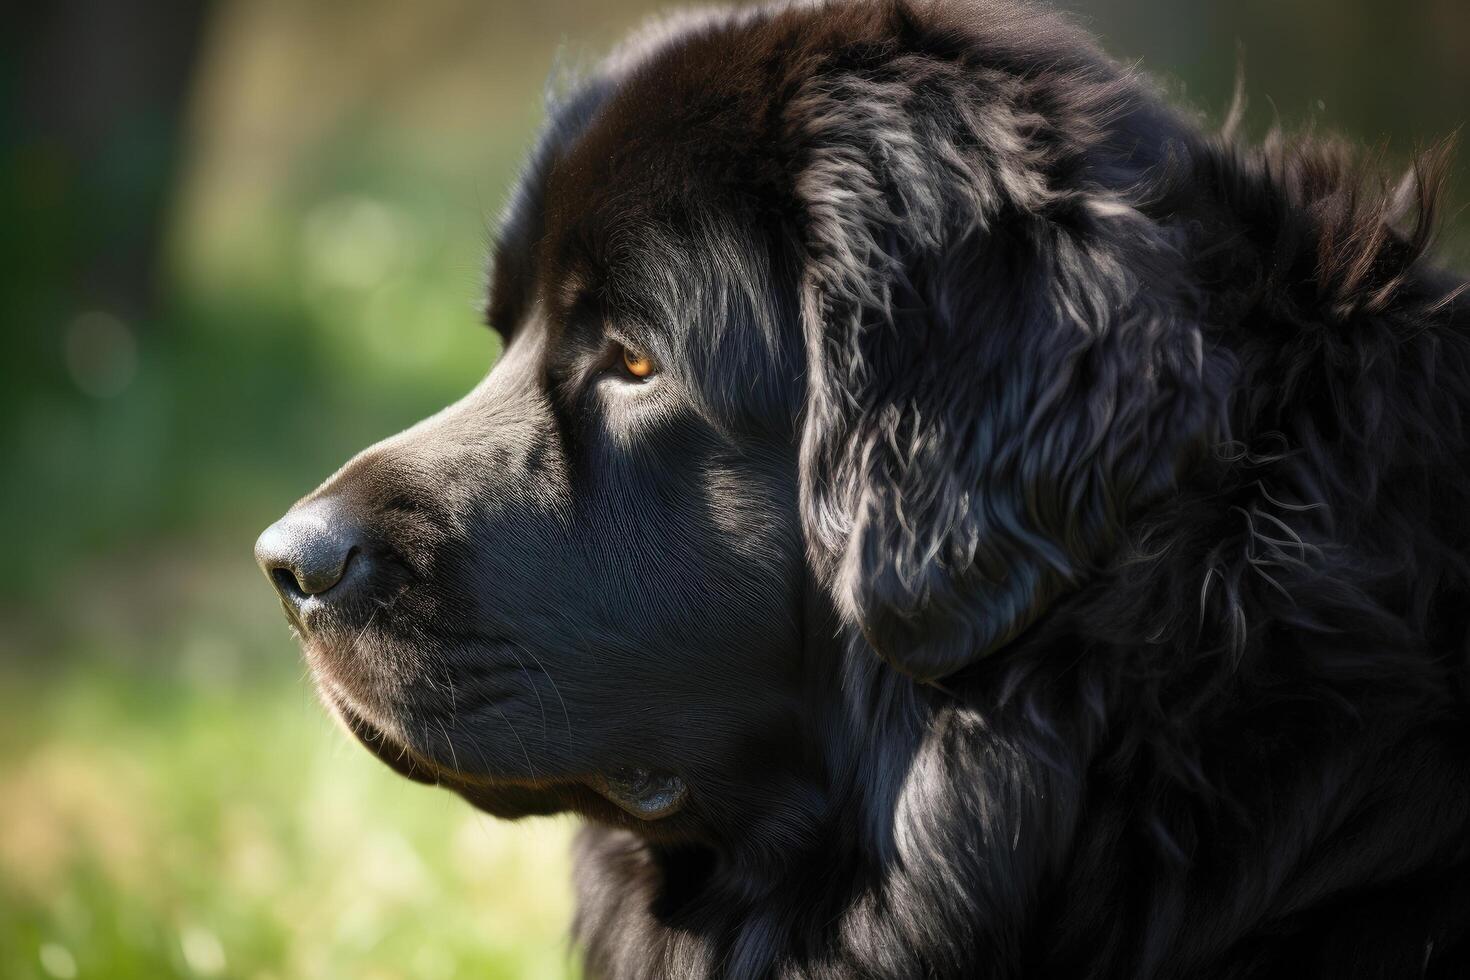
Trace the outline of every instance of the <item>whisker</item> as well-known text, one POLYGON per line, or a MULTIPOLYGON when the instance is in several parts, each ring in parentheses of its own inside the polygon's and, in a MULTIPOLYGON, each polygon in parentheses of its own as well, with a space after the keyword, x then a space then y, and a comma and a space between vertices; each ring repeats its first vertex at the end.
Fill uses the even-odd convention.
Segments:
POLYGON ((515 658, 537 700, 541 720, 543 749, 547 741, 547 720, 543 701, 539 691, 539 687, 534 681, 514 645, 508 645, 509 650, 515 658))
POLYGON ((568 749, 572 749, 573 741, 573 735, 569 712, 564 699, 554 678, 531 649, 519 647, 517 643, 517 649, 523 649, 537 665, 543 675, 547 677, 560 703, 563 712, 568 742, 568 749))
POLYGON ((455 749, 454 742, 442 719, 438 723, 450 753, 453 766, 457 773, 463 771, 457 759, 457 754, 455 749))
POLYGON ((538 778, 535 768, 520 736, 508 717, 500 707, 492 702, 492 706, 500 716, 515 738, 521 749, 528 767, 528 773, 533 780, 538 778))

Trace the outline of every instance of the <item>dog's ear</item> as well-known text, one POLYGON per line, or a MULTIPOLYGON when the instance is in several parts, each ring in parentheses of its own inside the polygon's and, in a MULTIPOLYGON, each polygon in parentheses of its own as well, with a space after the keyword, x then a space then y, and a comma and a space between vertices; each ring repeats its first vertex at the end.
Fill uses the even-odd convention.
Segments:
POLYGON ((1207 363, 1180 260, 1157 226, 1121 196, 1092 185, 1056 186, 1069 169, 1063 137, 1037 118, 1022 118, 1002 94, 982 99, 957 80, 947 96, 944 73, 928 76, 923 99, 911 87, 860 76, 830 79, 793 105, 789 119, 802 140, 797 192, 805 217, 801 299, 810 371, 801 450, 802 516, 810 558, 841 613, 889 663, 922 680, 942 678, 1007 643, 1102 560, 1131 512, 1172 485, 1178 463, 1211 427, 1223 384, 1207 363))

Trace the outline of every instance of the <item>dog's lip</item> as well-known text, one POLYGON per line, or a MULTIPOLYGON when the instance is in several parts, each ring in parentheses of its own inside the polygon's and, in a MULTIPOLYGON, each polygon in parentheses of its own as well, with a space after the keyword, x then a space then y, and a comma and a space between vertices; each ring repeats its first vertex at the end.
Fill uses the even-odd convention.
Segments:
POLYGON ((417 782, 435 784, 443 781, 441 769, 415 751, 412 746, 390 734, 387 727, 370 720, 365 713, 352 705, 349 698, 333 684, 328 683, 324 688, 325 698, 332 711, 349 733, 369 751, 396 773, 417 782))
MULTIPOLYGON (((297 634, 307 666, 324 700, 356 718, 375 733, 386 732, 401 742, 412 742, 402 736, 391 691, 407 686, 425 686, 437 689, 447 674, 436 682, 426 668, 421 679, 406 675, 394 664, 407 656, 391 634, 365 640, 367 626, 339 635, 297 634)), ((497 702, 513 695, 513 688, 501 682, 502 676, 517 685, 532 671, 544 672, 538 661, 529 664, 518 660, 504 660, 485 665, 460 668, 479 688, 469 700, 461 695, 440 708, 445 723, 452 723, 455 715, 485 703, 497 702)), ((456 650, 489 651, 523 649, 511 641, 475 636, 442 638, 440 646, 417 649, 415 656, 443 657, 456 650)), ((452 693, 456 689, 457 676, 448 684, 452 693)), ((436 723, 437 714, 428 718, 431 725, 436 723)), ((406 717, 405 721, 421 721, 425 719, 406 717)))
POLYGON ((387 726, 377 724, 351 704, 349 698, 326 681, 322 692, 331 712, 343 727, 374 756, 396 773, 418 783, 442 787, 459 793, 474 803, 477 794, 512 787, 527 790, 558 791, 579 791, 600 800, 640 826, 677 822, 676 814, 687 808, 688 788, 683 777, 668 770, 646 771, 668 785, 655 786, 655 793, 632 794, 623 787, 634 767, 615 767, 612 776, 601 770, 534 779, 466 773, 438 763, 391 733, 387 726))
POLYGON ((283 598, 279 598, 279 604, 286 618, 292 634, 299 640, 304 640, 309 632, 294 606, 283 598))
POLYGON ((395 772, 414 781, 462 790, 478 787, 512 786, 542 789, 561 783, 586 781, 579 777, 556 779, 518 777, 511 775, 467 772, 438 761, 397 732, 396 726, 374 720, 369 710, 356 704, 347 692, 334 681, 324 678, 321 682, 323 696, 330 709, 347 731, 371 753, 395 772))

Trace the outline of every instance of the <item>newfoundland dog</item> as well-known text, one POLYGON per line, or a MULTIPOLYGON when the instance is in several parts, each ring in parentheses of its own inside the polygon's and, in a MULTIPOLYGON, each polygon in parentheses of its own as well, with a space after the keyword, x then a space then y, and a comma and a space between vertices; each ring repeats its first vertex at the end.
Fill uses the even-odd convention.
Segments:
POLYGON ((642 32, 556 104, 500 226, 486 311, 506 350, 485 381, 455 405, 358 455, 262 536, 256 552, 297 630, 325 704, 386 764, 505 818, 570 811, 586 819, 576 847, 577 935, 591 975, 605 978, 1470 977, 1470 305, 1464 283, 1426 258, 1444 153, 1429 153, 1398 183, 1335 142, 1274 137, 1258 148, 1201 126, 1059 19, 1007 0, 853 0, 687 15, 642 32))

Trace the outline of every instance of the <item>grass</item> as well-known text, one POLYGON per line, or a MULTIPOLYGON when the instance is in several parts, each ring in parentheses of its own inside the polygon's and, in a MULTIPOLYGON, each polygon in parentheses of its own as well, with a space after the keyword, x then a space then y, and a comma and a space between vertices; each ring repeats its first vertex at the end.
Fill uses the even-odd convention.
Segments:
POLYGON ((27 480, 0 482, 0 528, 12 554, 0 576, 0 978, 231 978, 572 977, 578 975, 566 937, 571 913, 567 819, 498 824, 448 793, 404 782, 350 741, 317 705, 277 606, 249 558, 254 535, 351 454, 458 397, 484 373, 499 349, 473 308, 481 290, 484 216, 414 190, 400 166, 324 172, 320 186, 289 188, 218 250, 190 246, 160 317, 136 325, 136 372, 125 389, 102 400, 78 392, 51 347, 19 391, 23 425, 0 430, 0 448, 27 480))
POLYGON ((146 586, 120 580, 104 589, 112 570, 95 571, 84 594, 114 596, 74 616, 74 630, 51 663, 0 669, 0 975, 13 980, 54 977, 150 978, 202 976, 265 978, 575 977, 566 931, 570 912, 567 820, 497 823, 448 793, 402 781, 350 741, 316 704, 273 605, 247 562, 201 563, 149 557, 146 586), (144 596, 177 595, 184 608, 164 623, 129 588, 144 596), (196 591, 168 588, 168 581, 203 583, 196 591))

